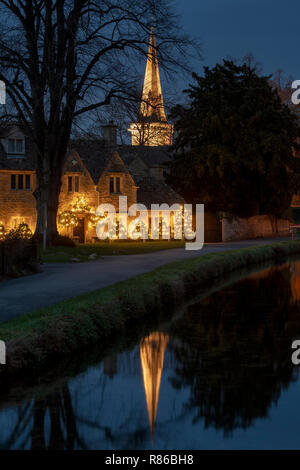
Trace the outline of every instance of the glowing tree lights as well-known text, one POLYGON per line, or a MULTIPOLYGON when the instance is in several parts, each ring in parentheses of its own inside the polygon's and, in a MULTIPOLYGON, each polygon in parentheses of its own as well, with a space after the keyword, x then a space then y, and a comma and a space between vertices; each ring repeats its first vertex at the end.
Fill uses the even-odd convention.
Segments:
POLYGON ((169 240, 172 238, 176 240, 196 240, 192 243, 186 243, 186 249, 193 250, 202 248, 204 240, 204 206, 200 204, 196 205, 194 215, 192 204, 186 204, 182 205, 177 203, 170 206, 166 203, 162 204, 151 204, 150 211, 144 204, 132 204, 127 211, 127 196, 119 196, 119 212, 117 213, 114 205, 107 203, 100 204, 96 211, 90 207, 85 197, 81 196, 76 198, 69 210, 66 210, 59 214, 58 222, 60 226, 67 228, 74 227, 78 225, 80 219, 84 218, 88 223, 90 228, 95 228, 97 236, 100 240, 124 240, 128 239, 137 240, 169 240))
POLYGON ((72 205, 71 211, 77 213, 86 214, 90 214, 92 211, 91 207, 89 206, 87 201, 84 195, 80 196, 77 196, 74 203, 72 205))
POLYGON ((1 221, 0 224, 0 241, 4 239, 5 237, 5 227, 3 223, 1 221))
POLYGON ((79 222, 79 216, 84 216, 88 221, 89 227, 94 228, 97 224, 101 218, 95 214, 95 210, 90 207, 84 195, 76 198, 72 204, 69 210, 65 210, 58 215, 58 223, 61 227, 68 228, 74 227, 78 226, 79 222))
POLYGON ((17 228, 10 230, 8 234, 4 237, 7 239, 13 239, 17 238, 30 239, 32 236, 32 232, 28 224, 24 223, 20 223, 17 227, 17 228))
POLYGON ((78 219, 76 215, 70 210, 65 210, 67 211, 64 211, 58 215, 58 224, 63 227, 65 228, 76 227, 78 224, 78 219))

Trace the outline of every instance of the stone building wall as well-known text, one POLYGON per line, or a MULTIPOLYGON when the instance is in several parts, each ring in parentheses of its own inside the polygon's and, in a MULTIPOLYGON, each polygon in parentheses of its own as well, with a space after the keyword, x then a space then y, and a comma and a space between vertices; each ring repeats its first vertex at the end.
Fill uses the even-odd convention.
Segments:
POLYGON ((128 208, 133 204, 137 203, 137 188, 130 175, 122 173, 112 173, 106 172, 102 174, 98 185, 99 197, 99 204, 105 203, 109 203, 115 206, 116 211, 120 210, 119 209, 119 196, 127 196, 127 204, 128 208), (110 177, 120 177, 120 193, 110 193, 110 177))
POLYGON ((274 223, 268 215, 260 215, 247 218, 236 218, 231 220, 226 218, 222 220, 222 240, 226 242, 231 241, 260 238, 266 238, 276 236, 281 237, 289 235, 289 220, 283 219, 278 219, 274 223))
MULTIPOLYGON (((96 210, 98 206, 98 200, 99 196, 95 185, 93 181, 89 175, 84 173, 76 173, 66 172, 63 177, 61 190, 59 203, 59 207, 58 214, 66 210, 70 210, 77 199, 83 197, 87 203, 92 209, 96 210), (68 179, 69 175, 73 177, 73 188, 72 192, 68 192, 68 179), (74 182, 75 176, 79 176, 79 192, 75 192, 75 186, 74 182)), ((87 241, 91 240, 96 234, 95 228, 91 227, 86 222, 85 227, 85 235, 87 241)), ((58 226, 59 234, 71 237, 73 236, 73 228, 65 228, 58 226)))
POLYGON ((22 222, 26 222, 33 232, 35 230, 36 222, 36 202, 33 193, 35 186, 35 176, 34 172, 28 171, 0 171, 0 222, 2 222, 7 230, 14 228, 17 225, 22 222), (31 176, 31 189, 27 190, 11 189, 11 174, 19 175, 17 174, 26 174, 31 176))

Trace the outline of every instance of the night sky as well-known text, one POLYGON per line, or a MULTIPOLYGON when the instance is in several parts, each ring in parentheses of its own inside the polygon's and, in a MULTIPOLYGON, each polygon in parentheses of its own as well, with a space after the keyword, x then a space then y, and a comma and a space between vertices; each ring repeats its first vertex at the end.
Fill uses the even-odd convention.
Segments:
POLYGON ((178 11, 182 13, 182 27, 192 35, 200 38, 203 45, 204 61, 195 65, 196 72, 201 73, 203 65, 213 66, 227 56, 240 58, 251 51, 256 59, 262 63, 264 73, 270 74, 281 68, 287 75, 291 75, 296 79, 300 79, 300 0, 184 0, 174 0, 178 11))

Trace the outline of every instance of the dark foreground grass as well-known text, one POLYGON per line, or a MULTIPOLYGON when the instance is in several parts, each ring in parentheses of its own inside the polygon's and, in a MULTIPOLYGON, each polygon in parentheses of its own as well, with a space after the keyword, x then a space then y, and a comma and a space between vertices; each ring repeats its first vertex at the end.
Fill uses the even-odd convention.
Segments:
POLYGON ((185 242, 181 240, 164 240, 166 241, 159 240, 157 241, 141 241, 101 242, 82 244, 77 245, 74 247, 55 246, 51 247, 47 247, 45 251, 43 251, 41 245, 39 248, 39 257, 42 262, 70 262, 75 258, 77 262, 89 261, 97 259, 103 256, 111 256, 126 255, 146 253, 157 251, 184 247, 185 242))
POLYGON ((284 262, 289 256, 300 254, 300 242, 283 242, 264 246, 245 248, 204 255, 192 259, 168 264, 153 271, 97 291, 89 293, 25 315, 0 326, 0 339, 6 341, 7 349, 7 365, 0 369, 1 374, 25 373, 29 370, 37 374, 42 368, 60 361, 67 355, 96 344, 101 344, 130 328, 146 321, 147 317, 158 318, 163 314, 174 311, 182 301, 194 296, 199 288, 205 286, 209 287, 209 282, 231 272, 269 261, 284 262))

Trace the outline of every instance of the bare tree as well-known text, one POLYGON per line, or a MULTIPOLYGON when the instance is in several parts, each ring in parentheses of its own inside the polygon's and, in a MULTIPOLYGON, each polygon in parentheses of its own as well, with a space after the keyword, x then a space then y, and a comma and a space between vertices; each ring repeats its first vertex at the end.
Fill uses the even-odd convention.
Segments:
POLYGON ((150 29, 154 26, 158 43, 157 52, 160 64, 170 73, 180 66, 184 67, 191 41, 178 32, 178 19, 171 7, 171 0, 30 0, 0 0, 0 79, 6 83, 7 93, 15 108, 17 119, 21 121, 34 145, 36 160, 37 185, 34 193, 37 207, 37 234, 42 233, 46 223, 48 240, 57 234, 56 220, 62 176, 73 124, 82 122, 83 116, 108 104, 113 97, 125 99, 130 96, 139 62, 146 55, 150 29))
POLYGON ((275 73, 273 73, 271 78, 270 79, 270 85, 277 90, 278 94, 280 98, 283 103, 290 107, 295 108, 291 101, 292 89, 291 85, 294 80, 292 76, 287 76, 285 73, 282 69, 278 69, 275 73))

